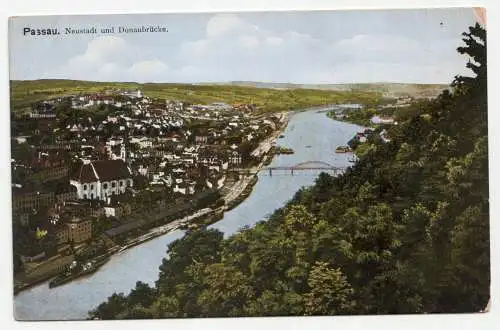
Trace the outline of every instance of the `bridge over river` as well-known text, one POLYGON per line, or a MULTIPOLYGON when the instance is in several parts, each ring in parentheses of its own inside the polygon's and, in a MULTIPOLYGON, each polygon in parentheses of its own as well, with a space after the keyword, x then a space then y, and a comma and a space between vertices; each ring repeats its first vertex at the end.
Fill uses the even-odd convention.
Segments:
POLYGON ((265 168, 268 172, 271 177, 274 172, 279 171, 283 171, 294 176, 294 172, 298 171, 317 170, 324 172, 331 172, 335 175, 338 175, 344 173, 346 167, 340 167, 334 166, 326 162, 320 161, 307 161, 292 165, 272 166, 265 168))
MULTIPOLYGON (((270 166, 262 168, 262 171, 267 171, 271 177, 274 172, 280 172, 291 175, 298 171, 302 171, 313 170, 331 173, 335 175, 341 174, 345 172, 346 167, 341 167, 335 166, 326 162, 320 161, 307 161, 292 165, 270 166)), ((240 168, 242 169, 232 169, 242 174, 256 174, 260 171, 254 168, 250 169, 240 168)))

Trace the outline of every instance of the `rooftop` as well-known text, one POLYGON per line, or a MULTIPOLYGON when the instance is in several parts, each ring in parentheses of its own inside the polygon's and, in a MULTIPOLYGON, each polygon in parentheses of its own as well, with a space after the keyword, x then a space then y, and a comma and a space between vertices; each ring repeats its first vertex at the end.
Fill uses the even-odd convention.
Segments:
POLYGON ((92 161, 88 163, 83 163, 79 170, 77 172, 73 179, 75 179, 82 183, 87 183, 99 181, 109 181, 130 178, 131 176, 131 171, 123 160, 118 159, 116 160, 104 160, 92 161))

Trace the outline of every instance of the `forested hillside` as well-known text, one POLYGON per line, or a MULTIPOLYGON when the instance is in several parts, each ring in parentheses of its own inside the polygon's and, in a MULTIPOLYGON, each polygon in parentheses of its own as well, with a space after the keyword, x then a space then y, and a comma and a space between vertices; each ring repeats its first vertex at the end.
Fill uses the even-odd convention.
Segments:
POLYGON ((464 45, 457 50, 472 57, 467 65, 475 74, 475 78, 457 77, 453 83, 453 92, 444 91, 436 100, 417 106, 410 118, 389 130, 390 143, 373 140, 358 162, 342 176, 336 178, 322 173, 313 187, 299 191, 286 207, 276 211, 269 219, 226 239, 216 230, 200 230, 192 232, 169 246, 169 259, 164 259, 160 268, 159 277, 154 288, 140 282, 128 295, 116 294, 90 313, 90 317, 104 319, 237 316, 367 314, 405 313, 476 312, 483 310, 489 299, 490 275, 489 240, 487 107, 486 86, 486 32, 477 24, 464 34, 464 45))

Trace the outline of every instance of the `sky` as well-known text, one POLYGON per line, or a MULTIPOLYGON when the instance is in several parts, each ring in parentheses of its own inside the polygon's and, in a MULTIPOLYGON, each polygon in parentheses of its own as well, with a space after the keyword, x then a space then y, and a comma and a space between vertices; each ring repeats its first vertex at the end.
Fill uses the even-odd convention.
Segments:
POLYGON ((471 8, 450 8, 443 9, 283 12, 200 14, 154 14, 75 16, 28 16, 9 19, 9 44, 10 76, 11 80, 24 80, 53 78, 101 81, 170 82, 194 83, 205 82, 251 81, 309 84, 359 83, 376 82, 425 83, 450 83, 457 74, 471 75, 464 67, 468 59, 457 53, 456 48, 462 44, 462 33, 475 23, 476 18, 471 8), (67 27, 75 28, 96 27, 99 32, 102 27, 139 27, 159 24, 168 28, 167 33, 129 33, 44 36, 23 36, 23 28, 57 28, 63 31, 67 27))

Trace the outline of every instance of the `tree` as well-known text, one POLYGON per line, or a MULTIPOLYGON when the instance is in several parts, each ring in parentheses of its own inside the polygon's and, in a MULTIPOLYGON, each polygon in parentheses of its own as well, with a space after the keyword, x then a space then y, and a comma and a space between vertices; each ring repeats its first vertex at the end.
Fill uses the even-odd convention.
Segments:
POLYGON ((220 261, 220 247, 223 237, 222 233, 214 229, 207 230, 203 229, 202 230, 194 231, 188 234, 183 238, 170 243, 169 248, 169 259, 164 259, 160 268, 159 279, 155 282, 160 293, 166 294, 173 293, 176 284, 184 277, 183 273, 186 268, 195 262, 211 263, 220 261))
POLYGON ((172 318, 180 316, 180 307, 179 302, 177 298, 173 296, 168 296, 162 295, 157 299, 156 299, 151 307, 152 318, 172 318))
POLYGON ((307 231, 311 230, 317 221, 312 214, 308 212, 305 206, 299 205, 292 205, 288 211, 285 220, 285 225, 287 230, 292 233, 295 231, 307 231))
POLYGON ((201 316, 217 317, 224 316, 244 316, 244 304, 253 297, 254 293, 248 278, 243 273, 232 266, 227 266, 220 263, 208 265, 200 272, 201 278, 196 279, 203 283, 204 288, 198 297, 197 302, 201 310, 201 316))
POLYGON ((316 262, 311 271, 308 282, 311 291, 305 294, 305 310, 307 315, 327 315, 346 314, 351 312, 356 304, 353 298, 354 291, 344 275, 339 268, 335 269, 329 268, 328 264, 324 262, 316 262))
POLYGON ((140 281, 138 281, 135 288, 131 290, 128 296, 128 302, 129 306, 140 305, 147 308, 151 306, 154 301, 156 294, 156 290, 152 288, 147 284, 140 281))
POLYGON ((112 296, 108 297, 107 301, 101 304, 94 310, 89 313, 89 317, 92 319, 98 318, 96 319, 107 320, 116 319, 118 314, 123 311, 127 308, 127 297, 122 293, 118 294, 114 293, 112 296))
POLYGON ((490 272, 489 263, 490 257, 489 248, 490 244, 488 222, 488 215, 481 205, 469 206, 458 218, 453 233, 451 241, 452 245, 452 268, 456 278, 454 282, 453 291, 458 306, 454 307, 455 311, 460 312, 480 311, 484 309, 490 297, 489 291, 490 285, 490 272))
POLYGON ((465 37, 462 39, 466 45, 458 47, 457 50, 460 54, 466 54, 474 62, 469 61, 466 66, 468 68, 472 70, 476 77, 471 77, 457 76, 453 82, 453 86, 459 87, 461 92, 470 92, 478 88, 482 88, 486 86, 487 70, 486 34, 486 30, 481 27, 477 22, 476 25, 469 27, 469 32, 465 32, 461 35, 465 37))

